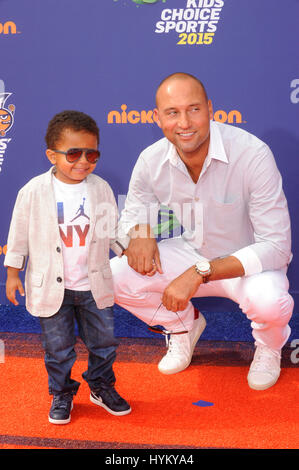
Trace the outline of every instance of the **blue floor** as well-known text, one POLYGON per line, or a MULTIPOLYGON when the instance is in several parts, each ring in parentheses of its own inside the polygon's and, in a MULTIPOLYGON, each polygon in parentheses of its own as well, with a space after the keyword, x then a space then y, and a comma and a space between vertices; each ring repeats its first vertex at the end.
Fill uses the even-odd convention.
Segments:
MULTIPOLYGON (((225 299, 210 298, 208 299, 201 299, 193 302, 204 315, 207 321, 207 326, 201 337, 204 340, 227 341, 246 341, 253 342, 251 331, 250 323, 234 303, 225 299)), ((0 305, 0 332, 35 333, 40 333, 41 331, 38 318, 34 317, 28 313, 23 305, 18 306, 8 305, 0 305)), ((141 321, 125 310, 116 305, 115 308, 115 335, 118 337, 140 338, 145 337, 157 337, 157 334, 148 331, 147 326, 141 321)), ((290 323, 292 331, 289 341, 299 338, 299 314, 294 313, 290 323)))

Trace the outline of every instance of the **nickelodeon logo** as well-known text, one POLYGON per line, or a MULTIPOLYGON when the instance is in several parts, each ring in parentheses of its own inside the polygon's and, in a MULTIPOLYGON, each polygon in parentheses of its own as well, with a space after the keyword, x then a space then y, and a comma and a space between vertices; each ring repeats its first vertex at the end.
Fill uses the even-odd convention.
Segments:
POLYGON ((8 21, 4 23, 0 23, 0 34, 8 35, 9 34, 15 34, 18 32, 17 29, 16 24, 12 21, 8 21))
MULTIPOLYGON (((107 120, 107 124, 152 124, 156 122, 153 110, 140 110, 142 111, 132 110, 128 111, 128 108, 126 104, 121 104, 121 111, 112 110, 108 113, 107 120)), ((240 111, 236 110, 232 110, 228 112, 222 110, 218 110, 214 112, 213 119, 219 122, 233 124, 238 124, 243 123, 242 115, 240 111)))

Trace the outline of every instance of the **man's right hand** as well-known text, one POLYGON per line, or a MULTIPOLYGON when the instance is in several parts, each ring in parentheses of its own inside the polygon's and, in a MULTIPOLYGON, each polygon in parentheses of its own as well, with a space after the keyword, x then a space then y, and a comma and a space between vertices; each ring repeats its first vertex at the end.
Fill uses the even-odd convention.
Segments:
POLYGON ((123 252, 127 257, 129 266, 137 272, 141 274, 150 276, 154 275, 157 271, 162 274, 163 273, 159 254, 158 245, 149 225, 136 225, 130 232, 130 242, 128 248, 123 252))

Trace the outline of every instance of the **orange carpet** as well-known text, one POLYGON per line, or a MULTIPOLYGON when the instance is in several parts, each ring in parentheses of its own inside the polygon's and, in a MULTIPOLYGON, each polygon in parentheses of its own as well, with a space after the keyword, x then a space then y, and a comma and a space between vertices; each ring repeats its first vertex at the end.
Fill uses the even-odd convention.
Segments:
POLYGON ((275 386, 265 391, 254 391, 248 387, 246 377, 252 353, 252 344, 200 342, 197 346, 192 364, 187 370, 176 375, 166 376, 159 373, 156 365, 164 350, 163 342, 148 339, 138 340, 120 340, 117 361, 114 367, 117 379, 117 390, 130 402, 132 413, 122 417, 114 417, 90 402, 88 386, 80 377, 86 366, 86 352, 83 345, 78 344, 78 358, 73 370, 73 378, 81 382, 81 386, 75 398, 71 421, 68 425, 59 426, 50 424, 47 418, 51 400, 47 391, 47 377, 38 335, 6 334, 1 335, 5 345, 5 362, 0 364, 0 449, 53 448, 70 449, 119 448, 127 449, 144 448, 288 449, 299 449, 299 422, 298 399, 299 393, 298 368, 291 363, 289 350, 285 349, 281 378, 275 386))

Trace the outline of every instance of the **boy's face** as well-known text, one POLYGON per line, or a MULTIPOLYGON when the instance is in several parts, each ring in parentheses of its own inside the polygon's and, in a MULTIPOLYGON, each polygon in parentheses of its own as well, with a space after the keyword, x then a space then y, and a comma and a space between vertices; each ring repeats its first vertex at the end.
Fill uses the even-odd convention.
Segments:
MULTIPOLYGON (((65 155, 58 153, 53 150, 47 149, 46 154, 51 163, 56 166, 56 172, 55 174, 56 178, 65 183, 70 184, 77 184, 84 180, 88 175, 94 171, 96 164, 92 164, 88 162, 84 153, 79 160, 73 163, 68 162, 65 155)), ((55 146, 55 150, 66 151, 72 148, 85 148, 97 150, 98 146, 97 137, 94 135, 85 131, 77 131, 70 129, 65 129, 62 133, 60 138, 55 146)))

